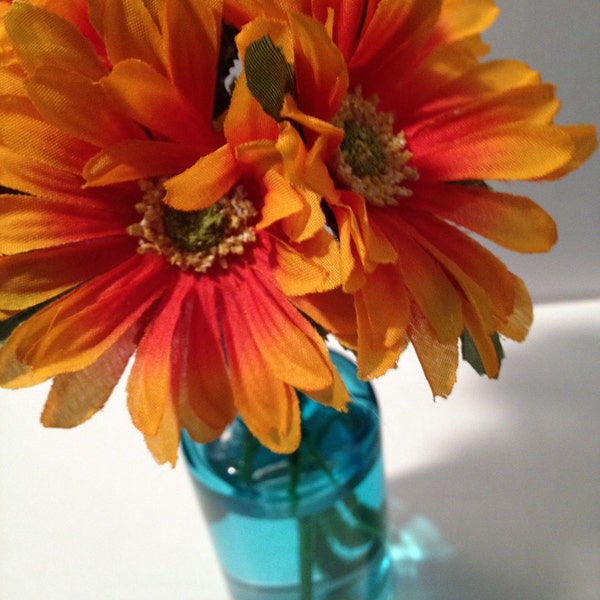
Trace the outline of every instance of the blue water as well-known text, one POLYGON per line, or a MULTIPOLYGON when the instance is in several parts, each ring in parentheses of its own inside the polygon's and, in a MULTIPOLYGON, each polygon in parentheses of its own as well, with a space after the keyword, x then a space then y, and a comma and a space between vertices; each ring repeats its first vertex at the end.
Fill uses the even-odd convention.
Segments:
POLYGON ((291 456, 274 454, 259 445, 239 420, 219 441, 204 445, 197 444, 183 434, 183 448, 214 543, 233 598, 237 600, 387 600, 390 596, 384 484, 379 431, 379 415, 370 386, 352 377, 354 365, 335 355, 340 370, 353 399, 349 412, 343 415, 303 397, 303 442, 297 454, 291 456))

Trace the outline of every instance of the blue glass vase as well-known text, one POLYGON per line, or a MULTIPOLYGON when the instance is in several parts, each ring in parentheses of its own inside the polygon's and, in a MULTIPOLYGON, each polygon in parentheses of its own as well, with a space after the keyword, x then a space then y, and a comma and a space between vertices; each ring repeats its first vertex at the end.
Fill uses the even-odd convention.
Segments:
POLYGON ((332 359, 346 385, 352 399, 347 413, 340 413, 304 397, 300 398, 302 414, 302 441, 298 450, 292 455, 275 454, 263 447, 250 433, 240 419, 236 420, 217 441, 199 445, 183 432, 182 447, 233 600, 387 600, 391 597, 390 566, 387 543, 385 497, 378 408, 372 387, 357 378, 355 364, 333 352, 332 359))

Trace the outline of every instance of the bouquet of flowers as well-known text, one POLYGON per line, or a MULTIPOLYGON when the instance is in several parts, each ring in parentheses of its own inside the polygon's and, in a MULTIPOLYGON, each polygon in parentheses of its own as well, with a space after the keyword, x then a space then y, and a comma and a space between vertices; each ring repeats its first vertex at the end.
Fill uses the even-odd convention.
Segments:
POLYGON ((343 411, 349 398, 323 341, 328 334, 355 353, 359 377, 370 381, 394 366, 409 343, 414 347, 434 396, 446 397, 452 391, 460 355, 489 377, 498 376, 502 337, 523 341, 532 321, 532 305, 523 282, 471 236, 470 232, 516 252, 546 252, 557 239, 553 219, 528 198, 494 191, 489 180, 555 180, 580 166, 596 147, 593 126, 553 124, 559 105, 552 85, 542 82, 538 73, 517 60, 482 61, 487 49, 480 36, 498 14, 493 0, 5 0, 0 3, 0 331, 0 386, 14 389, 53 379, 41 422, 50 427, 76 427, 102 408, 133 355, 127 388, 130 416, 158 462, 176 462, 181 429, 201 443, 216 438, 238 414, 259 442, 275 452, 293 453, 302 436, 297 392, 343 411))

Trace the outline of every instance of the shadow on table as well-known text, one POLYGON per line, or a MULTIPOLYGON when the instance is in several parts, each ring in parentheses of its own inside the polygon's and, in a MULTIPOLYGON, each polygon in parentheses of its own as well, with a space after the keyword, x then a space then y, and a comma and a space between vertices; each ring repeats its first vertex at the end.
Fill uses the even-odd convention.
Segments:
POLYGON ((396 586, 395 600, 600 600, 600 442, 597 429, 600 418, 599 371, 600 337, 597 331, 581 328, 536 337, 529 346, 513 348, 519 368, 494 384, 481 382, 481 402, 501 402, 511 413, 512 425, 507 435, 489 441, 482 439, 448 461, 388 481, 396 586), (494 385, 493 392, 484 398, 486 386, 494 385))

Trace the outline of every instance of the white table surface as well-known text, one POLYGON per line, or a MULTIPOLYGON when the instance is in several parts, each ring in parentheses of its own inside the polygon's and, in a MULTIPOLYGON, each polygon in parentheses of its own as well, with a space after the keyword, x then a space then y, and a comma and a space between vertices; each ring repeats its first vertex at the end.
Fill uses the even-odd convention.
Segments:
MULTIPOLYGON (((525 345, 509 344, 500 380, 491 382, 472 373, 466 365, 459 371, 459 382, 449 400, 433 403, 413 355, 407 353, 398 369, 376 383, 383 414, 384 443, 392 523, 396 537, 397 599, 409 600, 600 600, 600 300, 537 305, 535 325, 525 345)), ((175 469, 157 467, 127 417, 122 385, 102 413, 75 430, 45 430, 38 422, 47 386, 16 392, 0 391, 0 599, 5 600, 193 600, 225 600, 228 596, 182 459, 175 469)))

